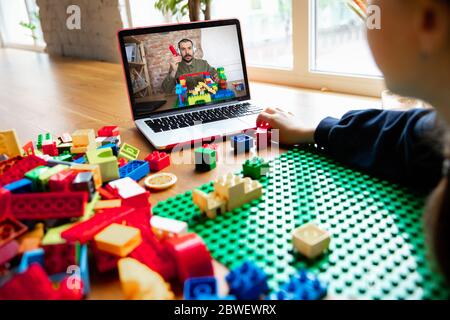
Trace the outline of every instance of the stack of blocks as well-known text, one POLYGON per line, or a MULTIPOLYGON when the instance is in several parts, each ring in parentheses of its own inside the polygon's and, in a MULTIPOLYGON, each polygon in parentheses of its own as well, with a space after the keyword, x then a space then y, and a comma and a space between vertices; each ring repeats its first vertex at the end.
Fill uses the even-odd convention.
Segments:
POLYGON ((246 177, 250 177, 251 179, 258 180, 267 175, 270 169, 270 164, 263 159, 261 158, 254 158, 250 160, 246 160, 244 164, 243 165, 243 175, 246 177))
POLYGON ((157 172, 162 170, 170 165, 170 155, 164 152, 154 151, 145 158, 145 162, 146 160, 148 162, 150 166, 150 170, 153 172, 157 172))
POLYGON ((202 172, 210 171, 216 168, 217 162, 217 153, 214 149, 199 148, 194 151, 194 153, 195 167, 197 171, 202 172))

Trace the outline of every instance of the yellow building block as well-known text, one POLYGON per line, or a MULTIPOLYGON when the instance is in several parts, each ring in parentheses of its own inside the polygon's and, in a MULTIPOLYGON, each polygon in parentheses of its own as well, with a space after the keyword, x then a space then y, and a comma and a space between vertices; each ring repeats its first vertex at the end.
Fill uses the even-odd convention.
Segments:
POLYGON ((103 182, 101 173, 100 168, 100 166, 96 164, 78 164, 71 166, 71 169, 75 171, 82 172, 90 172, 94 175, 93 176, 95 187, 96 189, 102 186, 103 182))
POLYGON ((200 190, 196 189, 192 193, 192 197, 193 203, 197 205, 202 213, 206 214, 207 218, 214 219, 219 215, 227 212, 227 202, 214 193, 207 194, 200 190))
POLYGON ((118 268, 119 276, 123 291, 126 299, 139 300, 174 300, 174 295, 169 284, 165 282, 163 278, 159 274, 147 267, 147 266, 136 260, 131 258, 123 258, 118 261, 118 268))
POLYGON ((97 234, 94 238, 98 249, 121 257, 125 257, 141 244, 142 240, 141 234, 140 230, 136 228, 118 224, 112 224, 97 234))
POLYGON ((313 223, 308 223, 296 229, 292 233, 292 238, 293 244, 296 250, 308 258, 313 259, 317 257, 323 253, 328 247, 330 242, 330 236, 327 231, 323 230, 313 223))
POLYGON ((255 180, 253 180, 250 178, 244 178, 245 196, 245 203, 250 202, 254 200, 260 199, 262 196, 262 186, 260 182, 255 180))
POLYGON ((104 148, 100 149, 93 149, 86 152, 86 157, 89 163, 90 164, 94 164, 98 165, 100 169, 102 182, 107 182, 119 179, 120 177, 119 173, 119 169, 116 156, 115 157, 111 148, 104 148))
POLYGON ((242 205, 246 203, 245 190, 245 183, 244 179, 231 173, 217 179, 214 183, 214 189, 216 194, 221 198, 227 202, 227 211, 231 211, 242 206, 242 205))
POLYGON ((22 150, 15 130, 9 130, 5 131, 0 131, 0 154, 5 154, 10 158, 14 157, 19 156, 22 154, 22 150))
POLYGON ((72 142, 74 147, 84 147, 88 146, 92 144, 96 145, 95 138, 95 131, 92 129, 81 129, 83 130, 78 130, 73 133, 72 136, 72 142))
POLYGON ((94 207, 94 210, 98 210, 114 208, 121 207, 122 204, 122 200, 120 199, 114 199, 112 200, 101 200, 96 203, 94 207))

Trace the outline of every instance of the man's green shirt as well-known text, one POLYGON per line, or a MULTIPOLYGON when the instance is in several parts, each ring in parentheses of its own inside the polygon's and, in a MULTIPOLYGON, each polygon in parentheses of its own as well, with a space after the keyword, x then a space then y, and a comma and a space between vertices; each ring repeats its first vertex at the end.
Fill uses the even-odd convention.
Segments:
MULTIPOLYGON (((169 73, 162 83, 162 90, 167 94, 173 94, 175 91, 175 87, 177 83, 177 79, 181 76, 185 74, 189 74, 201 72, 210 72, 212 77, 217 76, 217 71, 212 67, 209 64, 206 60, 197 59, 193 59, 192 63, 189 66, 184 60, 179 63, 178 69, 176 73, 175 78, 171 77, 171 74, 169 73)), ((186 78, 186 82, 188 90, 194 89, 196 85, 205 79, 202 77, 190 77, 186 78)))

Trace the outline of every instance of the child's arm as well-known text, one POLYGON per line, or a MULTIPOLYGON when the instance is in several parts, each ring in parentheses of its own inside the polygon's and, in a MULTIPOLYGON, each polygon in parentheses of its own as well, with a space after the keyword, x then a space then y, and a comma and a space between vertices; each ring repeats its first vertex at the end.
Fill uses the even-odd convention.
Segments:
POLYGON ((334 158, 345 163, 384 177, 404 182, 417 187, 429 189, 435 186, 441 177, 441 171, 443 158, 441 154, 441 144, 430 136, 436 127, 436 113, 429 110, 413 110, 406 112, 374 110, 348 112, 342 119, 325 118, 314 131, 314 139, 310 139, 310 130, 302 130, 295 126, 295 118, 288 114, 277 111, 262 114, 258 121, 268 122, 271 127, 280 129, 280 141, 291 144, 312 141, 334 158), (288 135, 290 141, 283 141, 288 135))

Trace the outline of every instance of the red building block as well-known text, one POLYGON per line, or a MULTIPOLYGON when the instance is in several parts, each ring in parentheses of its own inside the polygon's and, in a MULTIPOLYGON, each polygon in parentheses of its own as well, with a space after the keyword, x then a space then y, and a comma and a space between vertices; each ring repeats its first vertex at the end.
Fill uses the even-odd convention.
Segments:
POLYGON ((149 200, 150 192, 147 191, 131 178, 127 177, 122 179, 116 180, 111 182, 106 186, 107 190, 113 194, 118 195, 122 200, 122 205, 135 208, 150 208, 150 204, 149 200))
POLYGON ((97 270, 101 273, 108 272, 116 269, 117 268, 117 264, 120 258, 102 251, 97 248, 94 242, 90 245, 90 248, 93 254, 97 270))
POLYGON ((210 149, 216 151, 216 163, 219 159, 218 146, 217 144, 204 144, 202 147, 205 149, 210 149))
POLYGON ((8 243, 22 235, 28 230, 28 228, 17 220, 10 216, 5 216, 0 218, 0 247, 8 243))
POLYGON ((43 154, 46 154, 50 156, 58 156, 59 152, 56 146, 56 142, 54 141, 49 141, 51 142, 42 145, 42 150, 43 154))
POLYGON ((106 209, 100 211, 90 219, 86 221, 77 224, 61 233, 62 238, 69 242, 75 242, 77 241, 83 244, 93 239, 95 235, 111 224, 116 223, 121 224, 124 219, 129 215, 135 212, 135 208, 125 207, 118 208, 106 209))
POLYGON ((18 255, 20 246, 18 242, 14 240, 13 240, 2 246, 0 246, 0 265, 2 265, 6 263, 18 255))
POLYGON ((53 219, 57 219, 81 217, 84 213, 85 208, 87 201, 89 195, 85 192, 51 192, 49 193, 40 193, 18 194, 11 195, 11 212, 13 216, 20 220, 53 219))
POLYGON ((124 158, 120 158, 119 157, 118 162, 119 167, 121 167, 125 166, 128 162, 128 160, 124 158))
POLYGON ((112 200, 121 198, 117 195, 119 194, 113 193, 111 192, 102 187, 99 187, 97 190, 102 199, 107 200, 112 200))
POLYGON ((164 243, 175 261, 177 268, 178 281, 183 284, 186 279, 196 277, 200 277, 213 276, 214 274, 211 256, 204 242, 197 234, 192 233, 177 237, 169 238, 163 242, 164 243))
POLYGON ((11 197, 12 195, 10 191, 6 189, 0 187, 0 216, 10 216, 11 214, 11 197))
POLYGON ((118 136, 120 135, 119 128, 118 126, 105 126, 98 130, 98 137, 107 137, 118 136))
POLYGON ((0 300, 51 300, 58 299, 58 295, 53 286, 50 280, 42 267, 39 263, 34 263, 23 273, 18 274, 4 285, 0 289, 0 300))
POLYGON ((152 172, 156 172, 162 170, 170 165, 170 155, 164 152, 155 151, 149 155, 144 159, 149 163, 150 167, 150 171, 152 172))
POLYGON ((74 243, 65 243, 61 244, 49 245, 43 246, 44 252, 44 267, 47 273, 50 275, 67 272, 67 267, 71 265, 77 265, 76 256, 76 248, 74 243))
POLYGON ((70 191, 71 189, 71 185, 76 176, 78 172, 71 170, 64 170, 52 176, 49 180, 49 188, 51 192, 57 192, 70 191))
POLYGON ((25 173, 41 165, 45 165, 46 161, 36 156, 31 155, 25 158, 19 157, 8 160, 1 163, 0 170, 0 187, 23 178, 25 173))
POLYGON ((59 300, 81 300, 83 297, 83 282, 81 278, 77 279, 76 278, 77 283, 75 286, 73 283, 73 279, 69 276, 62 280, 58 289, 57 290, 57 295, 59 300))
POLYGON ((28 156, 33 155, 35 155, 35 151, 34 146, 32 141, 30 141, 22 147, 24 151, 28 156))

